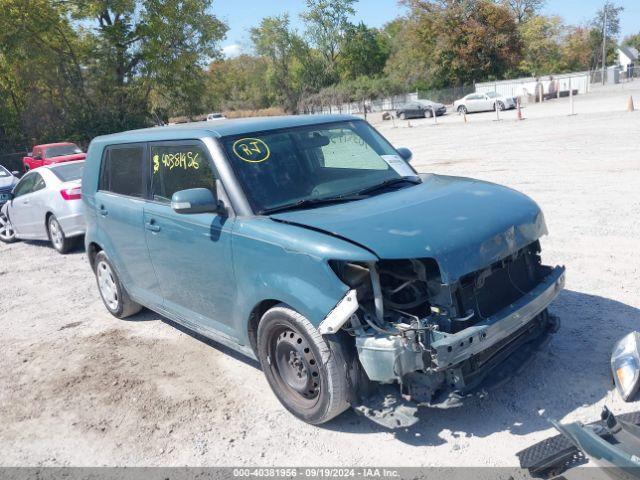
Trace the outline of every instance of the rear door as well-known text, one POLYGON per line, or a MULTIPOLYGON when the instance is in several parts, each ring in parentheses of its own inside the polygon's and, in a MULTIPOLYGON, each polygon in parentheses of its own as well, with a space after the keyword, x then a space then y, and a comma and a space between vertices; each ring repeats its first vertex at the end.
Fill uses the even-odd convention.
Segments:
POLYGON ((149 198, 144 210, 144 221, 147 245, 160 283, 164 299, 164 308, 184 319, 217 331, 229 337, 238 338, 231 319, 236 290, 231 253, 231 243, 233 219, 217 213, 187 214, 175 213, 170 204, 172 195, 177 191, 193 188, 215 188, 217 176, 207 150, 201 141, 186 141, 160 142, 150 144, 150 159, 151 181, 149 198))
POLYGON ((96 216, 100 232, 104 238, 103 247, 114 265, 128 292, 136 300, 148 306, 158 306, 162 304, 162 298, 157 278, 154 271, 146 244, 143 217, 147 170, 146 161, 146 144, 139 143, 113 146, 105 148, 102 160, 98 190, 95 197, 96 216))
POLYGON ((465 103, 468 111, 471 112, 483 111, 484 95, 478 94, 473 94, 468 96, 465 103))

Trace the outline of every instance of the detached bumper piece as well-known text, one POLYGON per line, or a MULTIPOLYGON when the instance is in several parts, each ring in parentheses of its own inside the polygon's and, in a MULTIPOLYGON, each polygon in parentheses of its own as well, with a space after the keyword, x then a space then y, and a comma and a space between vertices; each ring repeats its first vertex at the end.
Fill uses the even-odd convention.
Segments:
POLYGON ((519 460, 521 468, 527 469, 532 476, 539 478, 549 478, 568 473, 586 463, 590 460, 603 469, 605 476, 611 478, 640 478, 640 412, 614 416, 605 406, 600 421, 585 425, 578 422, 565 425, 553 420, 549 420, 561 434, 538 443, 516 454, 519 460))

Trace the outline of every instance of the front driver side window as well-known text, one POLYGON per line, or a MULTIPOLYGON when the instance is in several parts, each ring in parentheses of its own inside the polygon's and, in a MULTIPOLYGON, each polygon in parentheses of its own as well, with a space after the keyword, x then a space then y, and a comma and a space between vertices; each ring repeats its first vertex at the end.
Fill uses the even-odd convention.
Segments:
POLYGON ((215 175, 213 171, 207 154, 201 144, 189 143, 178 143, 172 144, 165 143, 161 144, 151 145, 151 173, 152 177, 151 190, 151 197, 155 202, 170 203, 172 195, 177 191, 195 188, 205 188, 215 191, 215 175))
POLYGON ((33 174, 23 177, 14 189, 13 193, 15 198, 32 192, 36 181, 36 174, 33 174))

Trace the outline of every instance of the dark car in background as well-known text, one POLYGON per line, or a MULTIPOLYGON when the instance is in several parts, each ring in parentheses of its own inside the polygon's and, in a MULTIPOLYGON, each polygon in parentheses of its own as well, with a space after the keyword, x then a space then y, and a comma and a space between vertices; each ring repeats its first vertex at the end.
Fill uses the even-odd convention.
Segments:
POLYGON ((11 195, 10 195, 14 187, 18 182, 18 172, 11 172, 4 167, 0 165, 0 207, 10 199, 11 195))
POLYGON ((425 100, 419 101, 404 104, 397 108, 395 112, 396 117, 401 119, 418 118, 433 117, 435 111, 436 116, 440 116, 446 114, 446 106, 442 104, 425 100))

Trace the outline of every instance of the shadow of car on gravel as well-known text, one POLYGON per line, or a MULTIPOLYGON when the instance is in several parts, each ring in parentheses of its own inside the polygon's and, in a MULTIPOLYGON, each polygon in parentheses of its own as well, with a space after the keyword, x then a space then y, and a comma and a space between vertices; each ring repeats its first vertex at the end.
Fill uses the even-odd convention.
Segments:
MULTIPOLYGON (((410 427, 390 430, 351 410, 318 427, 329 430, 365 434, 390 431, 399 441, 416 446, 433 446, 448 443, 448 438, 441 436, 442 432, 449 431, 454 438, 487 437, 496 432, 507 431, 518 436, 549 429, 548 417, 560 419, 580 407, 598 402, 613 389, 609 367, 610 356, 614 342, 640 324, 640 309, 603 297, 568 290, 564 290, 549 309, 560 319, 561 327, 548 344, 541 349, 522 372, 492 389, 465 399, 461 406, 446 409, 421 407, 417 411, 418 422, 410 427)), ((260 363, 146 309, 129 319, 131 321, 161 320, 188 335, 252 367, 260 369, 260 363)))

